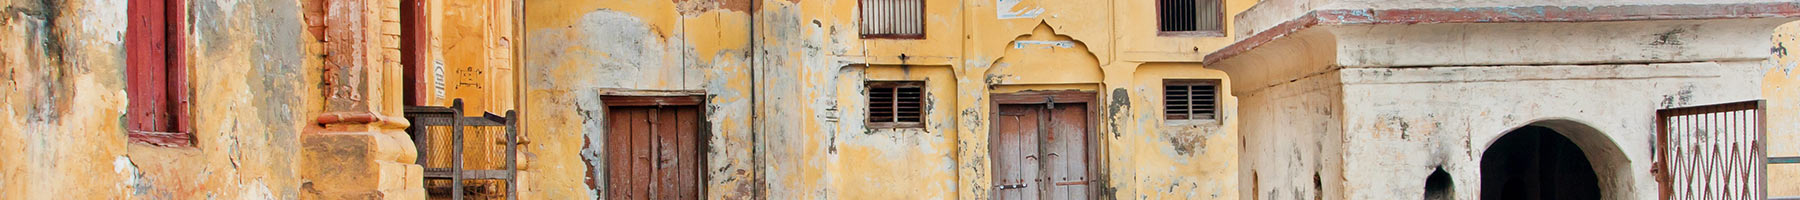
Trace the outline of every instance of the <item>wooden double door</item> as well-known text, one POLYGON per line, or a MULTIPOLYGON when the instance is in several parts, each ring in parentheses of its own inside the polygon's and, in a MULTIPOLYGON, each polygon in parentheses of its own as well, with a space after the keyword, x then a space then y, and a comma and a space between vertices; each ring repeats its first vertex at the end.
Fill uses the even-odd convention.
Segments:
POLYGON ((993 196, 997 199, 1089 199, 1092 159, 1090 139, 1089 107, 1088 102, 1074 103, 1056 103, 1053 99, 1044 103, 1022 104, 998 104, 989 145, 993 171, 993 196))
POLYGON ((608 108, 607 124, 608 130, 605 137, 606 171, 606 182, 602 183, 607 192, 608 199, 700 199, 702 147, 706 145, 700 137, 702 119, 698 106, 614 106, 608 108))

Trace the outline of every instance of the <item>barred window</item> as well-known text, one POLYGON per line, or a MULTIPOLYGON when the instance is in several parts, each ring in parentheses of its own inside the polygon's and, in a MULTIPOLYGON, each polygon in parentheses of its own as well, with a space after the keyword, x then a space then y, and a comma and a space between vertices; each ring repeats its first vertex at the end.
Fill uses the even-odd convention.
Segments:
POLYGON ((1164 80, 1164 86, 1165 118, 1171 120, 1202 119, 1217 119, 1218 108, 1218 88, 1220 81, 1216 79, 1186 79, 1184 80, 1164 80))
POLYGON ((1222 1, 1218 0, 1159 0, 1158 9, 1159 31, 1166 32, 1217 33, 1222 36, 1224 18, 1222 1))
POLYGON ((861 28, 861 37, 866 38, 924 38, 923 16, 924 0, 859 0, 861 28))
POLYGON ((923 109, 923 93, 924 81, 872 81, 867 83, 868 107, 868 120, 870 128, 911 128, 922 127, 923 109))

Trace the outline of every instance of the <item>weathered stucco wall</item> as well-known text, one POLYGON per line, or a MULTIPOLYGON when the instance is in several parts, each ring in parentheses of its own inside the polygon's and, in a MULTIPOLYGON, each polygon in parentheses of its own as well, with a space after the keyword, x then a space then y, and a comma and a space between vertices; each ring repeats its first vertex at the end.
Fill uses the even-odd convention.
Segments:
POLYGON ((298 136, 320 109, 318 69, 316 49, 307 47, 318 40, 304 34, 299 1, 191 1, 184 11, 189 17, 187 52, 193 113, 194 147, 165 147, 128 143, 122 116, 127 106, 123 38, 127 18, 125 1, 90 1, 0 1, 6 8, 0 19, 0 43, 0 66, 6 71, 0 101, 0 150, 0 199, 118 199, 122 198, 185 199, 217 198, 234 199, 298 198, 302 182, 297 174, 299 152, 298 136))
POLYGON ((1214 120, 1166 120, 1164 116, 1163 95, 1163 83, 1164 79, 1226 79, 1222 71, 1203 69, 1194 63, 1147 63, 1139 65, 1133 75, 1128 95, 1132 105, 1151 105, 1129 107, 1131 123, 1120 131, 1138 134, 1125 134, 1116 144, 1120 150, 1112 154, 1119 156, 1129 155, 1128 163, 1124 168, 1131 169, 1132 178, 1129 184, 1133 185, 1138 198, 1162 199, 1246 199, 1240 193, 1240 189, 1247 189, 1238 181, 1249 175, 1241 173, 1244 166, 1239 159, 1243 141, 1238 134, 1240 119, 1237 97, 1230 95, 1229 82, 1222 82, 1219 100, 1219 118, 1214 120))
POLYGON ((1478 198, 1481 192, 1481 154, 1497 139, 1512 130, 1529 125, 1548 127, 1564 134, 1581 147, 1599 175, 1602 195, 1609 199, 1656 199, 1656 185, 1650 171, 1654 158, 1650 146, 1654 141, 1654 121, 1655 109, 1738 101, 1758 98, 1758 91, 1741 89, 1759 87, 1761 74, 1759 61, 1605 65, 1490 66, 1411 68, 1363 68, 1342 70, 1345 114, 1342 118, 1346 134, 1343 155, 1345 188, 1357 188, 1344 194, 1346 199, 1399 198, 1423 198, 1426 176, 1440 166, 1452 176, 1458 199, 1478 198))
POLYGON ((587 178, 591 175, 596 183, 604 183, 604 159, 605 110, 599 96, 615 94, 641 94, 664 95, 675 93, 702 92, 706 95, 705 116, 709 151, 705 153, 705 191, 709 198, 750 198, 758 187, 755 173, 760 173, 752 159, 753 146, 751 100, 749 15, 747 2, 729 1, 653 1, 624 3, 609 1, 532 1, 526 3, 526 39, 525 86, 526 140, 534 142, 523 147, 530 164, 520 168, 530 175, 521 182, 526 197, 551 199, 590 199, 605 195, 603 191, 590 189, 587 178))
MULTIPOLYGON (((1591 14, 1597 8, 1605 9, 1626 6, 1656 5, 1711 4, 1753 3, 1775 3, 1792 2, 1783 0, 1528 0, 1508 1, 1486 0, 1281 0, 1260 2, 1249 10, 1239 13, 1231 13, 1239 20, 1234 23, 1239 27, 1234 34, 1239 37, 1248 37, 1265 30, 1276 29, 1282 24, 1316 11, 1326 10, 1349 11, 1356 17, 1378 17, 1371 10, 1398 9, 1410 9, 1424 11, 1416 13, 1478 11, 1500 13, 1513 12, 1528 15, 1550 15, 1563 18, 1577 18, 1591 14)), ((1686 12, 1682 10, 1662 10, 1666 12, 1686 12)), ((1438 20, 1429 17, 1419 18, 1419 20, 1438 20)))
MULTIPOLYGON (((1772 38, 1774 45, 1771 50, 1772 58, 1764 64, 1761 92, 1762 98, 1766 99, 1767 134, 1766 149, 1767 155, 1771 157, 1783 157, 1800 156, 1800 70, 1800 56, 1793 51, 1800 50, 1800 22, 1790 22, 1777 28, 1772 38)), ((1800 164, 1774 164, 1768 166, 1768 193, 1771 197, 1786 196, 1800 196, 1800 179, 1788 178, 1800 176, 1800 164)))
POLYGON ((826 158, 833 161, 820 168, 832 177, 824 182, 841 197, 875 197, 909 199, 946 199, 955 197, 955 158, 954 154, 956 138, 954 112, 956 83, 949 66, 879 66, 851 65, 843 68, 834 82, 836 100, 828 104, 836 106, 828 119, 836 129, 822 132, 829 143, 826 158), (871 128, 867 126, 868 94, 864 82, 872 80, 926 80, 924 128, 871 128))
MULTIPOLYGON (((601 94, 654 95, 701 93, 708 96, 706 110, 710 139, 705 188, 709 197, 824 198, 865 197, 926 198, 984 198, 989 191, 987 147, 989 94, 1033 90, 1081 90, 1099 94, 1097 118, 1107 157, 1103 192, 1122 198, 1237 198, 1238 161, 1232 98, 1224 98, 1227 110, 1220 121, 1166 122, 1161 118, 1161 79, 1225 79, 1222 72, 1200 69, 1200 55, 1230 43, 1230 37, 1157 36, 1153 2, 1113 1, 1092 2, 1010 1, 927 2, 925 10, 926 36, 922 39, 860 39, 856 1, 527 2, 526 93, 529 173, 525 188, 546 198, 592 198, 605 195, 588 188, 585 177, 604 168, 600 139, 606 129, 601 94), (926 128, 912 129, 867 129, 862 89, 865 80, 927 80, 926 128)), ((1254 1, 1228 1, 1227 11, 1246 10, 1254 1)))
POLYGON ((1239 90, 1233 93, 1239 97, 1238 111, 1242 114, 1240 118, 1243 150, 1239 154, 1240 159, 1239 184, 1244 199, 1341 199, 1344 190, 1343 151, 1344 125, 1340 120, 1345 115, 1343 97, 1347 94, 1339 87, 1343 83, 1337 73, 1322 73, 1282 84, 1251 90, 1239 90))

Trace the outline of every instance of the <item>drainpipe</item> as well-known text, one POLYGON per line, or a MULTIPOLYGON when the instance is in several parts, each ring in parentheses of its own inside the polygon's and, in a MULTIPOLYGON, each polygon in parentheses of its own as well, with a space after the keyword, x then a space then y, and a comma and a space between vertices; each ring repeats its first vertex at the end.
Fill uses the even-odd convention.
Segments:
POLYGON ((756 167, 753 171, 752 183, 755 187, 751 199, 764 199, 768 187, 765 178, 765 170, 769 169, 764 163, 764 138, 765 133, 761 119, 760 88, 758 83, 761 83, 759 74, 761 63, 757 62, 762 44, 758 43, 762 31, 758 29, 760 10, 763 0, 751 0, 751 7, 748 15, 750 31, 750 51, 745 54, 749 56, 750 77, 751 75, 750 90, 751 95, 750 102, 751 106, 750 121, 752 126, 752 166, 756 167))

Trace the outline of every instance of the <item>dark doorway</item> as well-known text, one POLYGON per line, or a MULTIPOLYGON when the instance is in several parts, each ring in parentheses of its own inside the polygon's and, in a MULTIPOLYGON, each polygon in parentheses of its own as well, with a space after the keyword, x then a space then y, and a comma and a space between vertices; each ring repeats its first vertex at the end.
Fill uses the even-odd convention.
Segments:
POLYGON ((423 60, 430 54, 430 19, 428 0, 401 0, 400 17, 400 43, 401 65, 403 69, 403 93, 405 105, 412 106, 426 106, 428 102, 428 92, 432 83, 427 83, 426 78, 434 76, 425 70, 432 69, 426 66, 430 61, 423 60))
POLYGON ((1455 200, 1454 182, 1450 175, 1440 167, 1432 173, 1426 178, 1424 200, 1455 200))
POLYGON ((1596 174, 1580 147, 1567 138, 1552 129, 1538 126, 1527 126, 1508 133, 1500 138, 1484 152, 1481 162, 1482 184, 1481 199, 1600 199, 1600 190, 1596 174))

